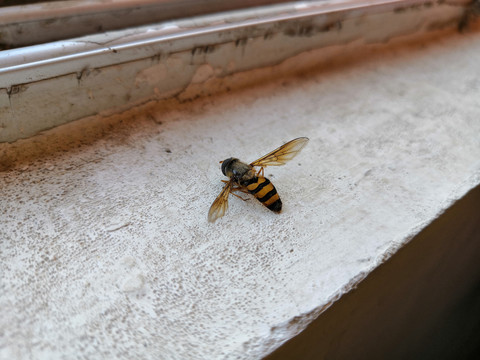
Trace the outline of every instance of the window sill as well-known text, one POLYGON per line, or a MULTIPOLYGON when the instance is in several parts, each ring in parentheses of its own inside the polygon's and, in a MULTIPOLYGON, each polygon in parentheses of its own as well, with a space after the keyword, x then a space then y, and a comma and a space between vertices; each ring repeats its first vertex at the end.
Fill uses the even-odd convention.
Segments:
MULTIPOLYGON (((301 52, 359 41, 370 43, 383 43, 399 36, 453 26, 464 17, 467 1, 433 3, 427 0, 393 1, 341 1, 283 4, 257 9, 250 9, 171 22, 40 45, 4 51, 0 53, 0 142, 11 142, 37 134, 42 131, 74 120, 108 111, 121 111, 148 100, 157 100, 179 95, 192 83, 201 84, 212 78, 220 78, 250 69, 274 65, 301 52)), ((199 89, 193 98, 203 92, 199 89)))

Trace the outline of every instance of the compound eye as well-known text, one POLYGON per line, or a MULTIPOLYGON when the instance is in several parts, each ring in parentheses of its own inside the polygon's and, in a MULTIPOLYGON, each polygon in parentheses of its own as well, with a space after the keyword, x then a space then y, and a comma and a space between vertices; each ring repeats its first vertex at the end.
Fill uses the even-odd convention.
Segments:
POLYGON ((230 166, 230 165, 234 159, 233 158, 229 158, 225 160, 222 163, 221 169, 223 174, 226 176, 228 176, 227 174, 227 170, 230 166))

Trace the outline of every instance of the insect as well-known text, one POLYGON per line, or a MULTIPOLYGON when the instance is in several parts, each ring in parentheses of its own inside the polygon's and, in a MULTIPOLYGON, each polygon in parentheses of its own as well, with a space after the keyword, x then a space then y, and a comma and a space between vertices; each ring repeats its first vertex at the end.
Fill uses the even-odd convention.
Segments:
POLYGON ((233 192, 238 191, 251 194, 270 210, 279 213, 282 208, 282 203, 278 194, 273 184, 264 175, 264 168, 268 166, 280 166, 292 159, 302 150, 309 140, 307 137, 301 137, 290 141, 248 165, 236 158, 229 158, 220 162, 222 164, 221 169, 223 174, 231 179, 227 181, 222 179, 226 184, 211 206, 208 215, 209 222, 213 222, 224 215, 228 207, 228 198, 230 193, 245 200, 233 192), (261 167, 257 172, 253 167, 261 167))

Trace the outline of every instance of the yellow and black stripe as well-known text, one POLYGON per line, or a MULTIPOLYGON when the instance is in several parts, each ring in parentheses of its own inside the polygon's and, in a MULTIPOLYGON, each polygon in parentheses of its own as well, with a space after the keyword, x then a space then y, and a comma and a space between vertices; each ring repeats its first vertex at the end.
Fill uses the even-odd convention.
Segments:
POLYGON ((262 176, 256 177, 256 176, 251 179, 245 183, 247 190, 252 194, 264 205, 269 209, 275 212, 280 212, 282 208, 282 203, 278 194, 273 184, 266 178, 262 176))

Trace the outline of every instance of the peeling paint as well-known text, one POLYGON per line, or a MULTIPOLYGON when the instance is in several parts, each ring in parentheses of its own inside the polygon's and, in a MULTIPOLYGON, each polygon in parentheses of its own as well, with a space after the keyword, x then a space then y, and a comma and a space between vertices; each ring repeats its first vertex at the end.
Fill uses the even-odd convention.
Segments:
POLYGON ((18 94, 27 90, 28 89, 28 85, 24 84, 19 84, 21 85, 15 85, 11 87, 11 88, 7 90, 8 95, 10 96, 18 94))
POLYGON ((342 28, 342 20, 333 20, 333 21, 320 25, 316 25, 310 22, 298 23, 292 25, 294 26, 289 27, 284 31, 285 35, 292 37, 309 37, 313 36, 318 33, 323 32, 336 31, 340 31, 342 28))
POLYGON ((192 56, 204 54, 209 54, 214 52, 216 46, 214 45, 204 45, 206 46, 194 47, 192 50, 192 56))
POLYGON ((139 72, 135 79, 135 87, 139 88, 139 87, 147 85, 154 85, 163 81, 167 76, 168 70, 166 64, 162 63, 157 64, 142 70, 139 72))
POLYGON ((196 83, 200 83, 204 82, 210 78, 214 76, 215 71, 214 70, 211 65, 205 64, 198 67, 193 77, 192 78, 191 83, 195 84, 196 83))

